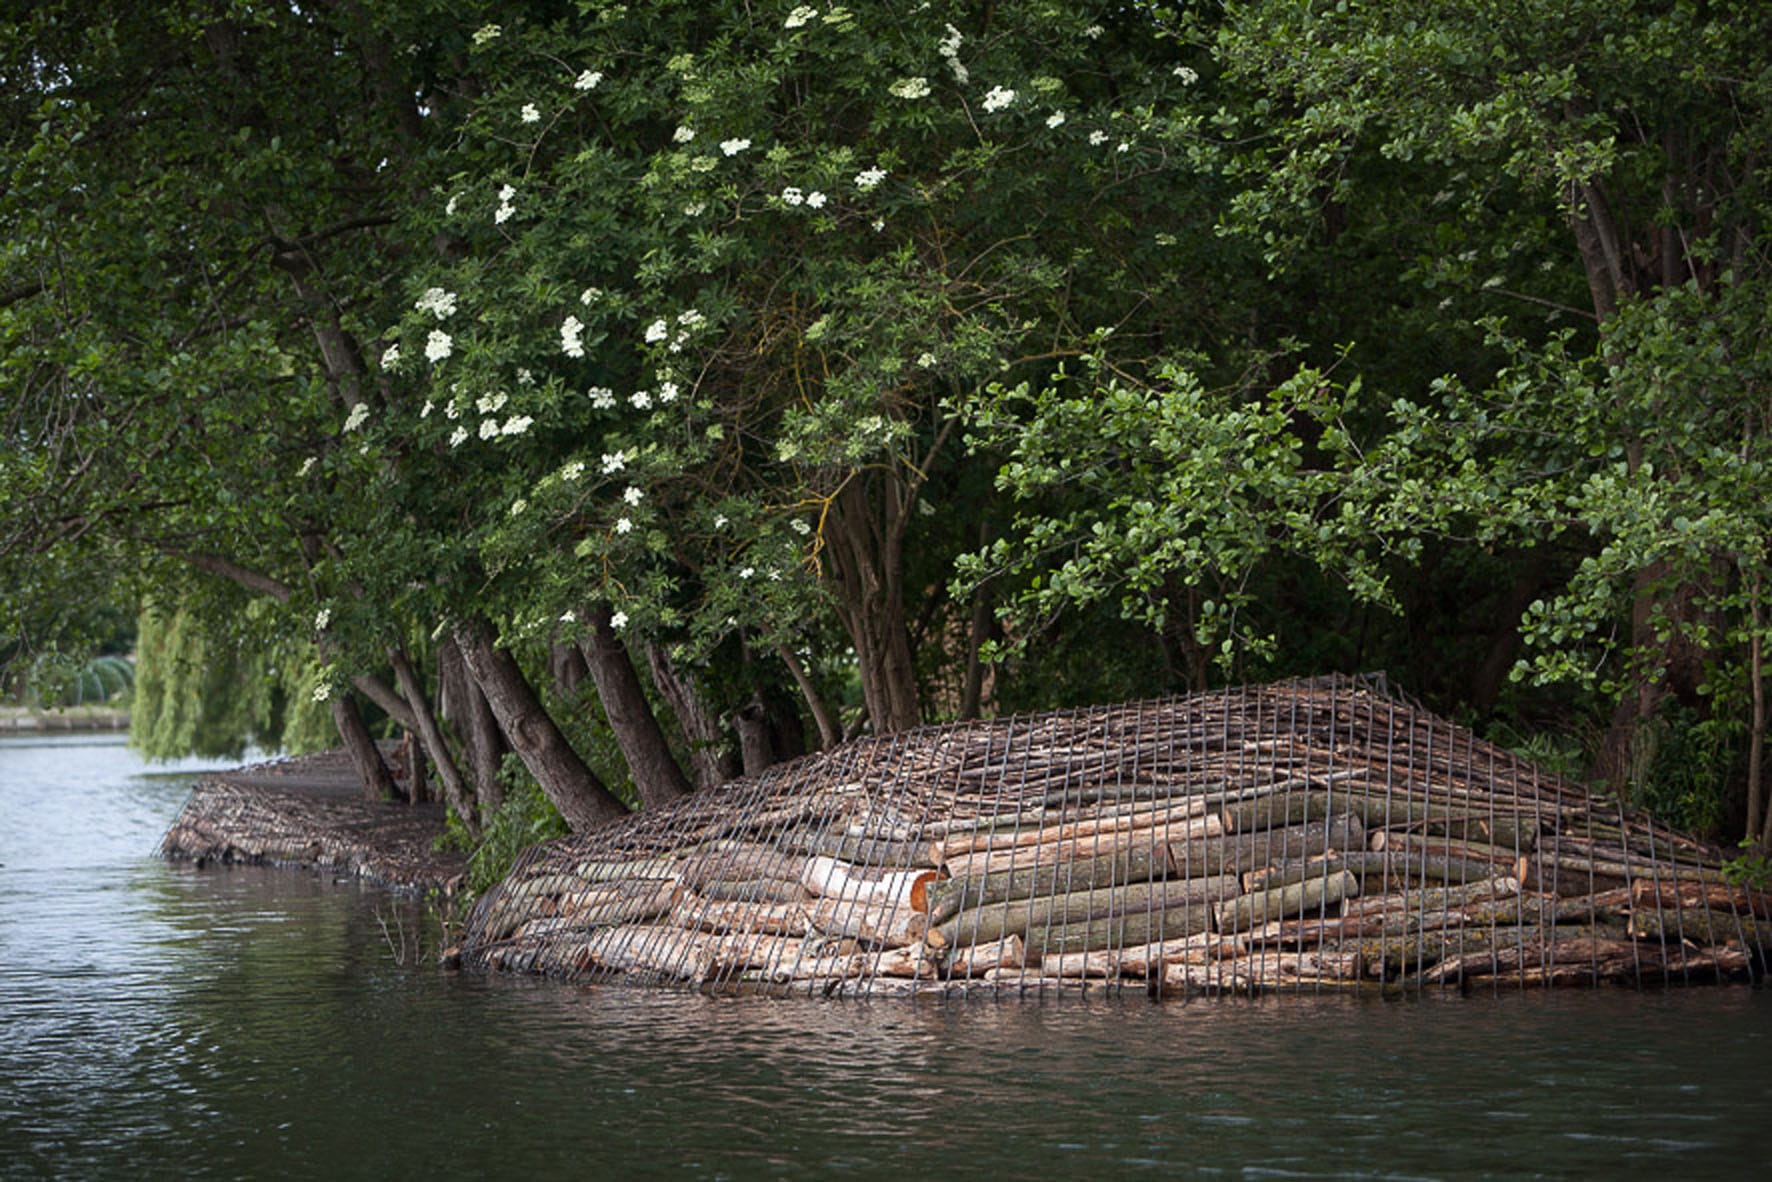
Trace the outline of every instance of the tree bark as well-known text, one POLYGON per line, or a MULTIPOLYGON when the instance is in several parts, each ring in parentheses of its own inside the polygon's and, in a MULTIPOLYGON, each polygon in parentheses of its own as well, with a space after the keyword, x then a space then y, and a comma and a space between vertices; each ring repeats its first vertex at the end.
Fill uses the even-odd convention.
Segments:
POLYGON ((398 797, 397 787, 373 739, 364 725, 355 703, 346 690, 332 695, 330 708, 334 724, 362 784, 365 799, 391 801, 398 797))
POLYGON ((841 733, 822 696, 797 657, 785 643, 777 646, 776 652, 793 677, 813 717, 820 735, 820 746, 822 750, 829 750, 841 742, 841 733))
POLYGON ((490 626, 485 620, 475 620, 456 627, 455 637, 468 671, 479 686, 500 727, 542 789, 573 831, 583 831, 626 817, 629 812, 576 753, 547 712, 510 653, 495 644, 490 626))
POLYGON ((687 749, 697 788, 705 790, 737 777, 742 766, 737 756, 730 750, 716 715, 706 702, 693 678, 677 669, 662 646, 650 643, 647 647, 648 664, 655 684, 675 715, 687 749))
POLYGON ((683 797, 692 791, 653 713, 625 644, 615 632, 609 608, 600 606, 585 613, 590 632, 581 647, 605 713, 626 760, 643 807, 655 807, 683 797))
POLYGON ((771 739, 768 712, 759 694, 733 715, 733 724, 739 738, 744 776, 756 776, 777 761, 775 750, 771 739))
POLYGON ((490 818, 502 807, 504 794, 499 776, 507 744, 484 695, 467 670, 459 648, 452 636, 445 635, 440 641, 438 650, 443 714, 455 729, 463 744, 468 773, 474 782, 474 796, 480 805, 482 818, 490 818))
POLYGON ((826 523, 827 548, 839 614, 856 652, 867 711, 877 734, 913 728, 922 721, 906 619, 902 581, 902 543, 909 501, 915 496, 894 474, 877 478, 886 486, 877 491, 875 507, 861 485, 866 478, 858 475, 836 497, 826 523))
POLYGON ((416 732, 444 787, 446 801, 474 837, 479 838, 480 819, 427 699, 422 684, 405 652, 396 646, 389 649, 388 655, 401 692, 416 721, 416 732))

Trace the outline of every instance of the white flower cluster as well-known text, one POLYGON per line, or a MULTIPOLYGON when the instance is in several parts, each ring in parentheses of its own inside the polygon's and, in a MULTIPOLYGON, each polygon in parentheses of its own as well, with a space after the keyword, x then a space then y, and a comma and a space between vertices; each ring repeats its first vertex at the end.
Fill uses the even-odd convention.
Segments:
POLYGON ((674 143, 685 144, 694 140, 696 132, 693 128, 686 125, 680 125, 674 130, 672 138, 674 143))
POLYGON ((947 62, 957 82, 962 85, 969 81, 969 71, 958 59, 958 54, 964 39, 962 34, 951 24, 945 24, 947 36, 938 44, 938 52, 947 62))
POLYGON ((879 185, 888 175, 885 170, 876 166, 865 170, 856 175, 854 182, 858 190, 868 191, 879 185))
POLYGON ((1191 85, 1198 81, 1198 73, 1188 66, 1177 66, 1172 71, 1173 76, 1181 80, 1184 85, 1191 85))
POLYGON ((630 395, 629 402, 634 408, 642 410, 650 409, 652 405, 652 398, 649 392, 645 390, 639 390, 630 395))
POLYGON ((747 149, 751 146, 752 141, 747 138, 729 138, 721 142, 720 147, 723 154, 729 157, 737 154, 747 149))
POLYGON ((568 463, 561 469, 560 476, 562 480, 570 482, 575 481, 583 475, 586 465, 581 461, 576 460, 568 463))
POLYGON ((593 409, 611 409, 615 404, 615 398, 612 390, 606 387, 592 386, 587 392, 593 409))
POLYGON ((802 27, 817 15, 817 10, 811 6, 801 5, 791 10, 784 22, 784 28, 791 29, 802 27))
POLYGON ((318 456, 310 456, 305 459, 298 471, 298 477, 305 477, 315 467, 318 462, 318 456))
POLYGON ((521 121, 525 124, 538 123, 541 119, 541 114, 535 103, 525 103, 521 109, 520 114, 521 121))
POLYGON ((926 97, 930 92, 930 86, 925 76, 899 78, 888 87, 888 92, 894 96, 908 100, 926 97))
POLYGON ((560 329, 562 353, 573 358, 583 358, 585 353, 582 337, 585 326, 575 315, 569 315, 561 325, 560 329))
POLYGON ((622 497, 623 501, 630 506, 638 506, 644 497, 643 491, 637 487, 630 485, 625 490, 622 497))
POLYGON ((480 27, 473 35, 472 40, 475 46, 483 45, 499 37, 502 31, 501 26, 493 22, 480 27))
POLYGON ((505 184, 499 191, 499 199, 500 203, 495 212, 495 224, 501 224, 514 214, 514 207, 512 202, 516 194, 516 189, 511 184, 505 184))
POLYGON ((429 287, 414 304, 416 310, 429 313, 440 321, 446 319, 456 312, 457 298, 455 294, 439 287, 429 287))
POLYGON ((584 289, 579 298, 581 305, 589 306, 601 299, 604 293, 600 288, 593 286, 584 289))
POLYGON ((368 403, 358 402, 353 407, 343 425, 343 432, 348 433, 357 430, 367 419, 369 412, 368 403))
POLYGON ((993 112, 1004 109, 1012 104, 1016 97, 1016 90, 995 86, 985 95, 981 105, 986 112, 993 112))
POLYGON ((508 512, 512 516, 516 516, 522 513, 527 507, 528 503, 525 498, 520 497, 513 501, 508 512))
POLYGON ((502 391, 481 396, 476 402, 476 409, 482 414, 496 414, 508 401, 508 394, 502 391))
POLYGON ((316 686, 312 694, 312 700, 316 703, 325 702, 330 698, 331 692, 331 686, 326 683, 322 683, 316 686))
POLYGON ((814 209, 823 208, 827 203, 827 196, 821 191, 814 190, 808 193, 804 192, 798 187, 790 186, 783 189, 780 199, 788 206, 798 206, 802 204, 814 209))
POLYGON ((627 612, 618 610, 611 616, 610 621, 611 626, 616 629, 624 628, 628 622, 627 612))
POLYGON ((329 608, 323 608, 315 615, 314 626, 315 631, 324 631, 327 627, 330 621, 331 613, 329 608))
POLYGON ((1066 120, 1066 114, 1062 111, 1054 111, 1046 120, 1046 126, 1054 129, 1062 125, 1066 120))
POLYGON ((388 347, 381 356, 381 366, 384 371, 393 370, 398 364, 400 360, 400 348, 397 342, 388 347))
POLYGON ((603 475, 609 475, 624 469, 626 465, 626 457, 624 451, 619 450, 611 453, 604 453, 601 458, 601 471, 603 475))
POLYGON ((574 83, 575 90, 588 91, 594 89, 603 81, 604 76, 601 72, 587 69, 580 73, 574 83))
POLYGON ((616 521, 614 531, 618 534, 624 534, 629 533, 632 529, 632 522, 629 517, 623 516, 616 521))

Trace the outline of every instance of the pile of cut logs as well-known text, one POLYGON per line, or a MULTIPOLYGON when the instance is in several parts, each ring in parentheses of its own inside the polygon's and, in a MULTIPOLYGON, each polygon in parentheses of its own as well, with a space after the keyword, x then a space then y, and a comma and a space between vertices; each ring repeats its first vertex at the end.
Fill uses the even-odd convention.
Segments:
POLYGON ((474 967, 688 985, 715 991, 869 996, 1007 990, 1141 990, 1153 993, 1755 980, 1772 943, 1772 896, 1728 883, 1718 851, 1603 803, 1448 724, 1352 680, 1288 684, 1099 710, 929 730, 851 745, 601 831, 539 846, 474 910, 462 957, 474 967))

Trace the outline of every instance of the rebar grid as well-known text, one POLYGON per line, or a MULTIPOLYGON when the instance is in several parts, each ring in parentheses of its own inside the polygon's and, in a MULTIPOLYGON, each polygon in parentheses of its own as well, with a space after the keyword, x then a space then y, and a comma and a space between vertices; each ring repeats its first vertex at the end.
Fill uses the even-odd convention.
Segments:
POLYGON ((1330 678, 926 729, 850 743, 598 830, 536 846, 472 911, 462 954, 468 967, 737 992, 842 996, 1143 992, 1156 995, 1757 981, 1772 943, 1772 896, 1726 882, 1720 852, 1585 792, 1362 679, 1330 678))

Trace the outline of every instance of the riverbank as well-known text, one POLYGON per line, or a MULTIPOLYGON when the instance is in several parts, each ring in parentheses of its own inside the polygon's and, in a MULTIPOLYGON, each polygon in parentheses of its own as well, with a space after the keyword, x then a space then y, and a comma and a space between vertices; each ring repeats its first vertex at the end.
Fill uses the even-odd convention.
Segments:
POLYGON ((57 709, 6 706, 0 708, 0 734, 47 732, 51 733, 125 731, 129 725, 128 710, 101 706, 80 706, 57 709))
POLYGON ((194 784, 191 795, 162 840, 159 852, 165 858, 198 864, 260 864, 307 869, 358 878, 401 892, 453 894, 466 868, 466 855, 433 848, 445 829, 446 808, 440 803, 409 804, 364 799, 359 782, 345 754, 336 751, 269 762, 203 777, 194 784))

